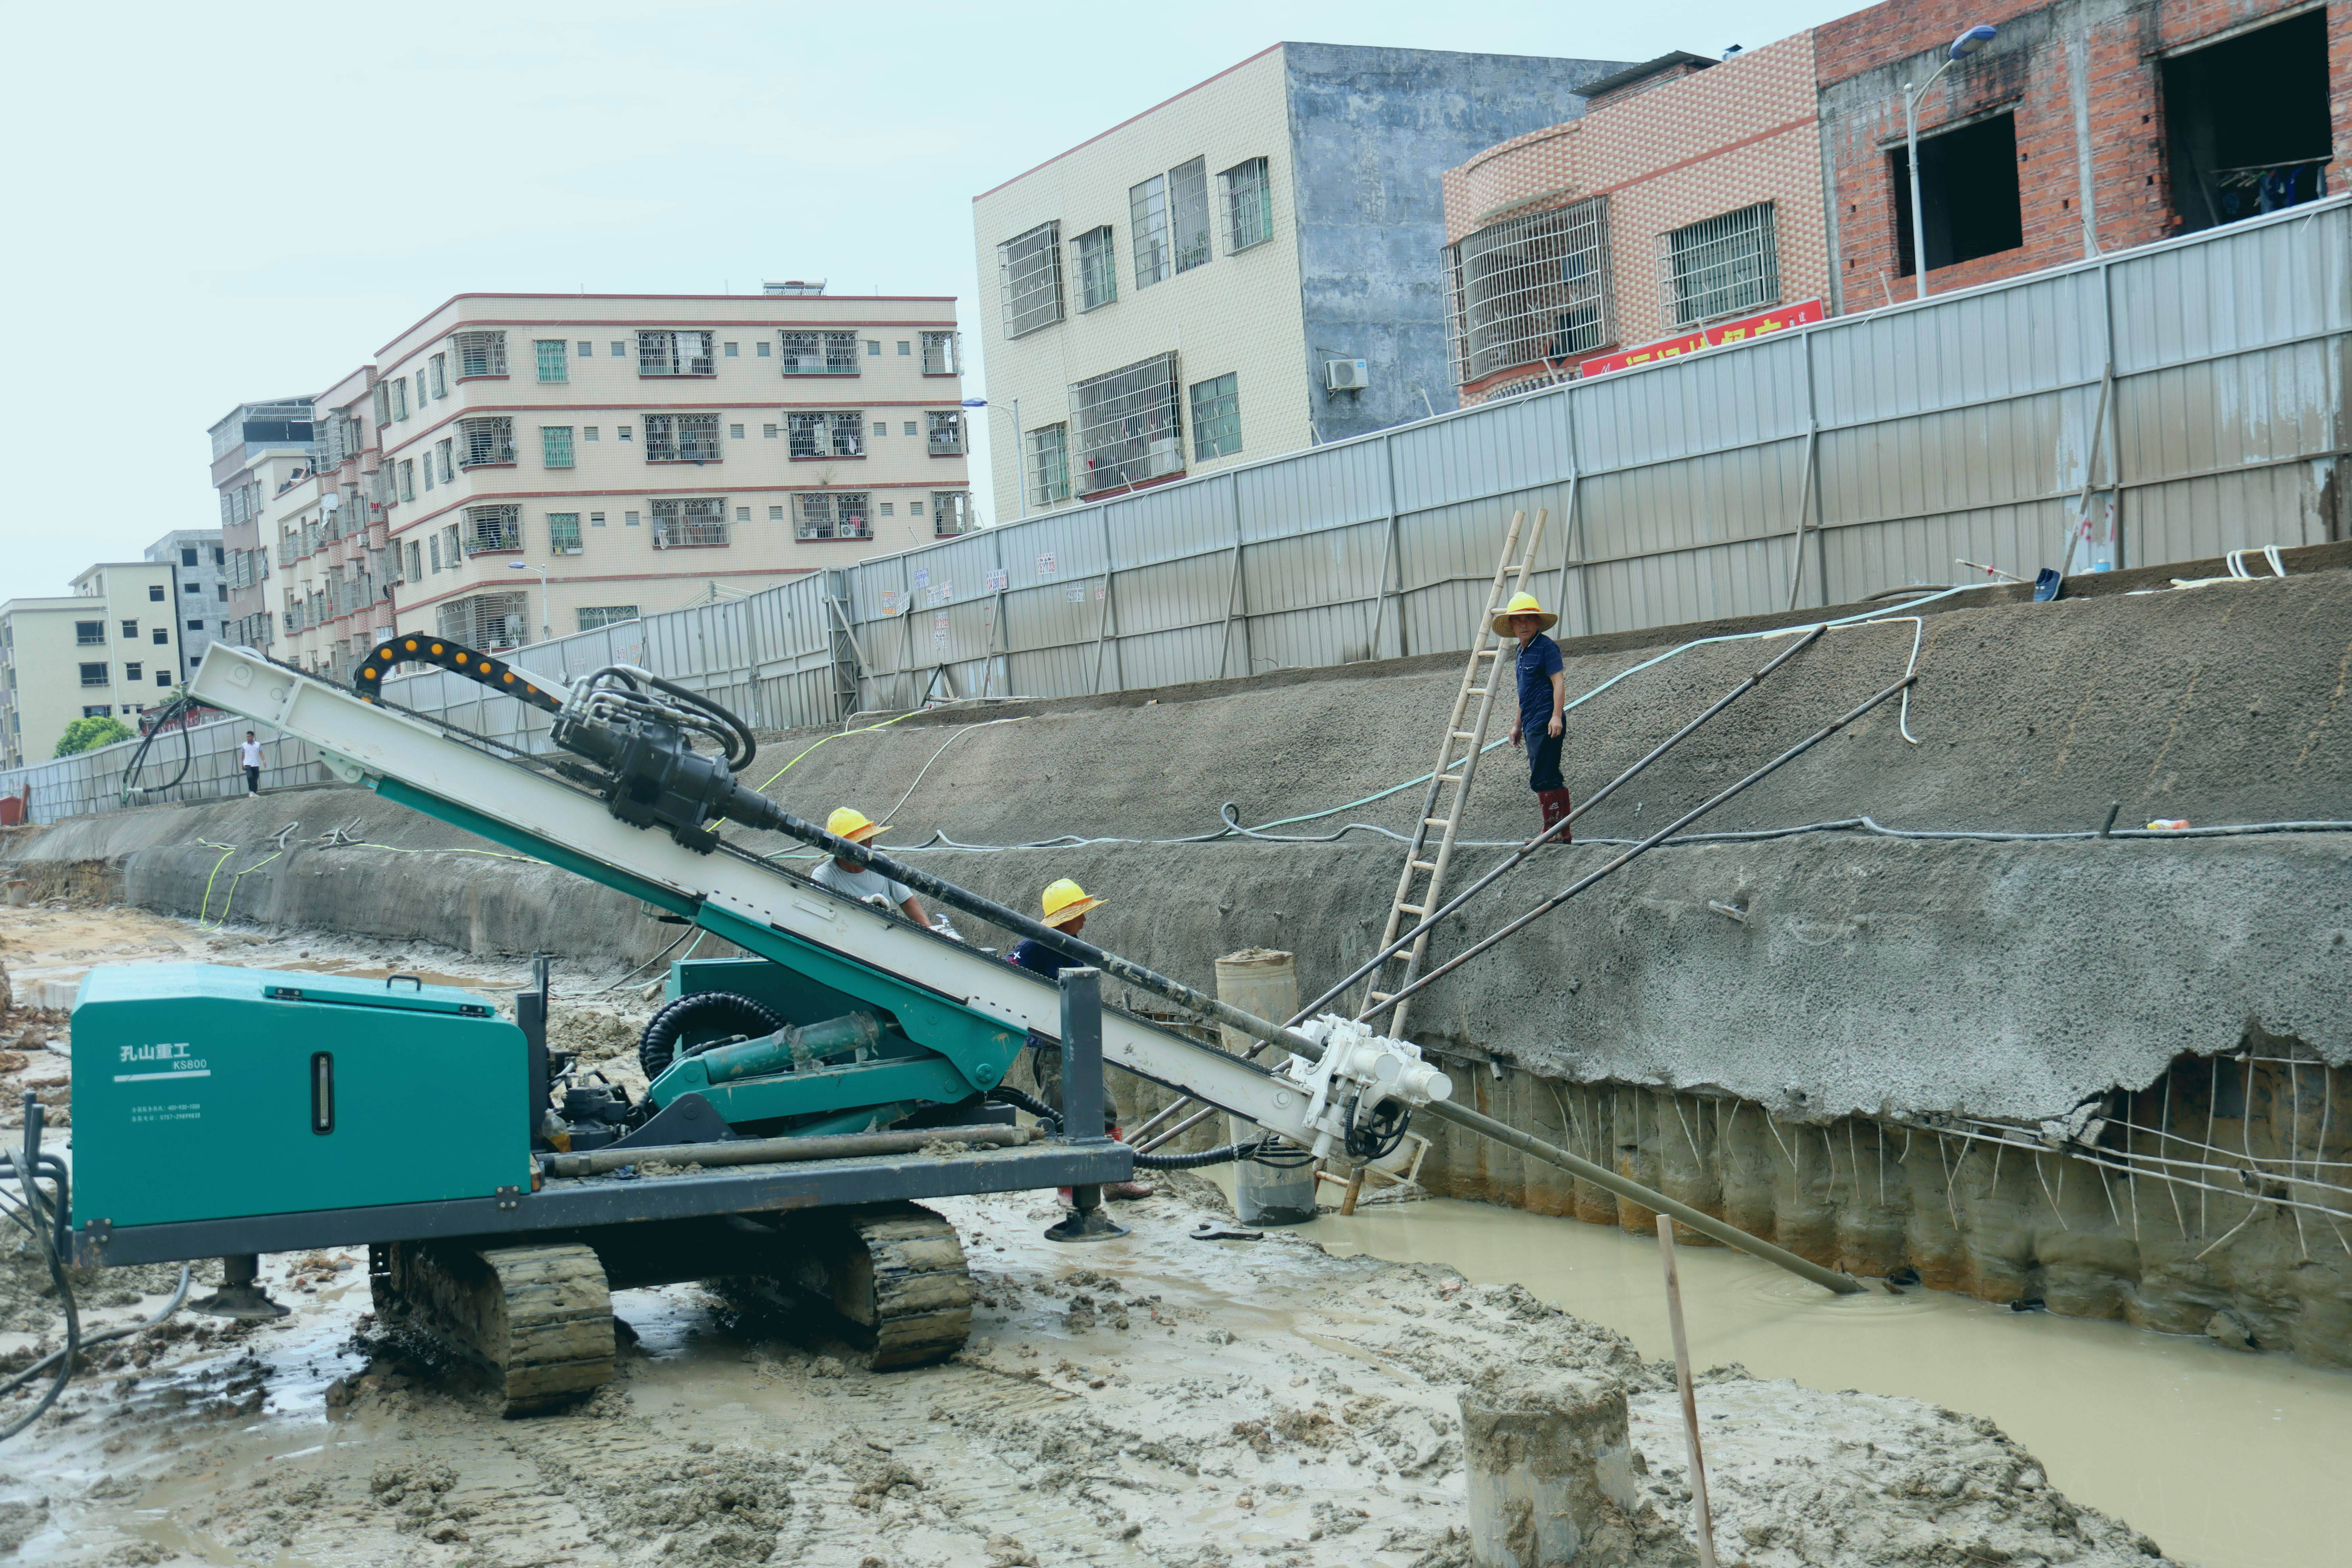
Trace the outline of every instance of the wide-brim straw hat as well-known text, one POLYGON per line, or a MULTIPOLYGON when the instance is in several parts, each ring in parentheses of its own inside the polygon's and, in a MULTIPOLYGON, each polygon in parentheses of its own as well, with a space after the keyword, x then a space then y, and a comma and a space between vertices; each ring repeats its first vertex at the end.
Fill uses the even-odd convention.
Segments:
POLYGON ((1042 896, 1042 922, 1057 929, 1101 906, 1105 900, 1087 896, 1082 888, 1073 880, 1065 879, 1049 885, 1042 896))
POLYGON ((1521 593, 1515 595, 1492 621, 1492 628, 1498 637, 1511 637, 1515 634, 1509 623, 1518 616, 1533 614, 1539 618, 1542 629, 1548 630, 1558 623, 1559 616, 1543 610, 1532 594, 1521 593))

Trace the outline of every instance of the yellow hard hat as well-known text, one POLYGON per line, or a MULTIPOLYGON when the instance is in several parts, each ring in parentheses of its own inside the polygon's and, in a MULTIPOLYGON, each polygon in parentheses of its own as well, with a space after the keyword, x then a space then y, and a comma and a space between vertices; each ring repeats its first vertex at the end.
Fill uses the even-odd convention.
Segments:
POLYGON ((1043 923, 1061 927, 1100 906, 1104 900, 1088 897, 1076 881, 1063 878, 1045 889, 1042 898, 1043 923))
POLYGON ((1559 616, 1543 611, 1534 595, 1523 592, 1515 595, 1496 616, 1491 626, 1497 636, 1507 637, 1515 635, 1509 624, 1515 617, 1524 615, 1534 615, 1539 618, 1543 629, 1549 629, 1558 623, 1559 616))
POLYGON ((875 824, 855 808, 842 807, 831 812, 826 824, 827 831, 836 837, 862 844, 866 842, 881 830, 880 825, 875 824))

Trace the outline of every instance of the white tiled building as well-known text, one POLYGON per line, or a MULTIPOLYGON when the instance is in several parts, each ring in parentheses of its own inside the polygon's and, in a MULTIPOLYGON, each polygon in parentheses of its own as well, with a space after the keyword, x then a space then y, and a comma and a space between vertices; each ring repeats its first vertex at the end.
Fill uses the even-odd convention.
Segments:
POLYGON ((995 505, 1004 518, 1362 433, 1454 406, 1439 264, 1444 243, 1441 172, 1496 141, 1580 114, 1579 84, 1616 68, 1618 63, 1281 43, 974 198, 982 292, 995 505))
POLYGON ((80 717, 112 716, 135 731, 140 711, 161 701, 182 679, 175 563, 142 561, 94 564, 73 581, 68 596, 15 598, 0 605, 0 766, 15 767, 48 759, 68 725, 80 717))

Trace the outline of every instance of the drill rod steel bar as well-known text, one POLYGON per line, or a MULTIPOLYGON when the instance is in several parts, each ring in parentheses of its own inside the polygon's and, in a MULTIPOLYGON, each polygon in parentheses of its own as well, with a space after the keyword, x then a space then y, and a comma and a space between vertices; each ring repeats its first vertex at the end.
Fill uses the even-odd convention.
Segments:
POLYGON ((1870 698, 1838 719, 1604 865, 1361 1014, 1360 1022, 1372 1018, 1554 910, 1872 710, 1916 683, 1916 674, 1906 677, 1870 698))
MULTIPOLYGON (((1257 1040, 1279 1044, 1308 1060, 1319 1059, 1323 1048, 1294 1029, 1257 1017, 1212 996, 869 847, 830 833, 772 805, 762 819, 745 826, 769 827, 875 869, 949 906, 1040 942, 1073 958, 1257 1040)), ((1419 1109, 1570 1172, 1654 1211, 1670 1215, 1692 1228, 1839 1293, 1854 1293, 1863 1289, 1848 1276, 1826 1268, 1495 1119, 1447 1101, 1433 1100, 1419 1109)), ((1767 767, 1766 773, 1910 685, 1916 677, 1899 682, 1767 767)))
POLYGON ((1295 1024, 1315 1016, 1321 1008, 1398 952, 1402 951, 1492 883, 1526 861, 1536 850, 1569 830, 1576 819, 1602 802, 1732 703, 1825 634, 1826 626, 1815 626, 1793 646, 1780 653, 1570 812, 1568 817, 1553 826, 1513 853, 1309 1004, 1290 1021, 1295 1024))
POLYGON ((560 1177, 587 1176, 651 1161, 710 1167, 777 1163, 792 1163, 918 1152, 931 1142, 944 1142, 998 1147, 1022 1146, 1034 1140, 1035 1130, 993 1123, 876 1132, 756 1139, 644 1147, 618 1147, 541 1156, 541 1164, 548 1174, 560 1177))

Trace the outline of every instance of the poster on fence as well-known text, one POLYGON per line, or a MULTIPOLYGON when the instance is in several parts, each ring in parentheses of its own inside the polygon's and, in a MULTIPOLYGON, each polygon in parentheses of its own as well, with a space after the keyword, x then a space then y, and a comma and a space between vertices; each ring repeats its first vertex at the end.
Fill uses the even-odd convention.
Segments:
POLYGON ((1580 362, 1578 374, 1583 379, 1763 336, 1788 328, 1819 322, 1824 319, 1823 300, 1814 299, 1736 320, 1717 322, 1682 335, 1580 362))

